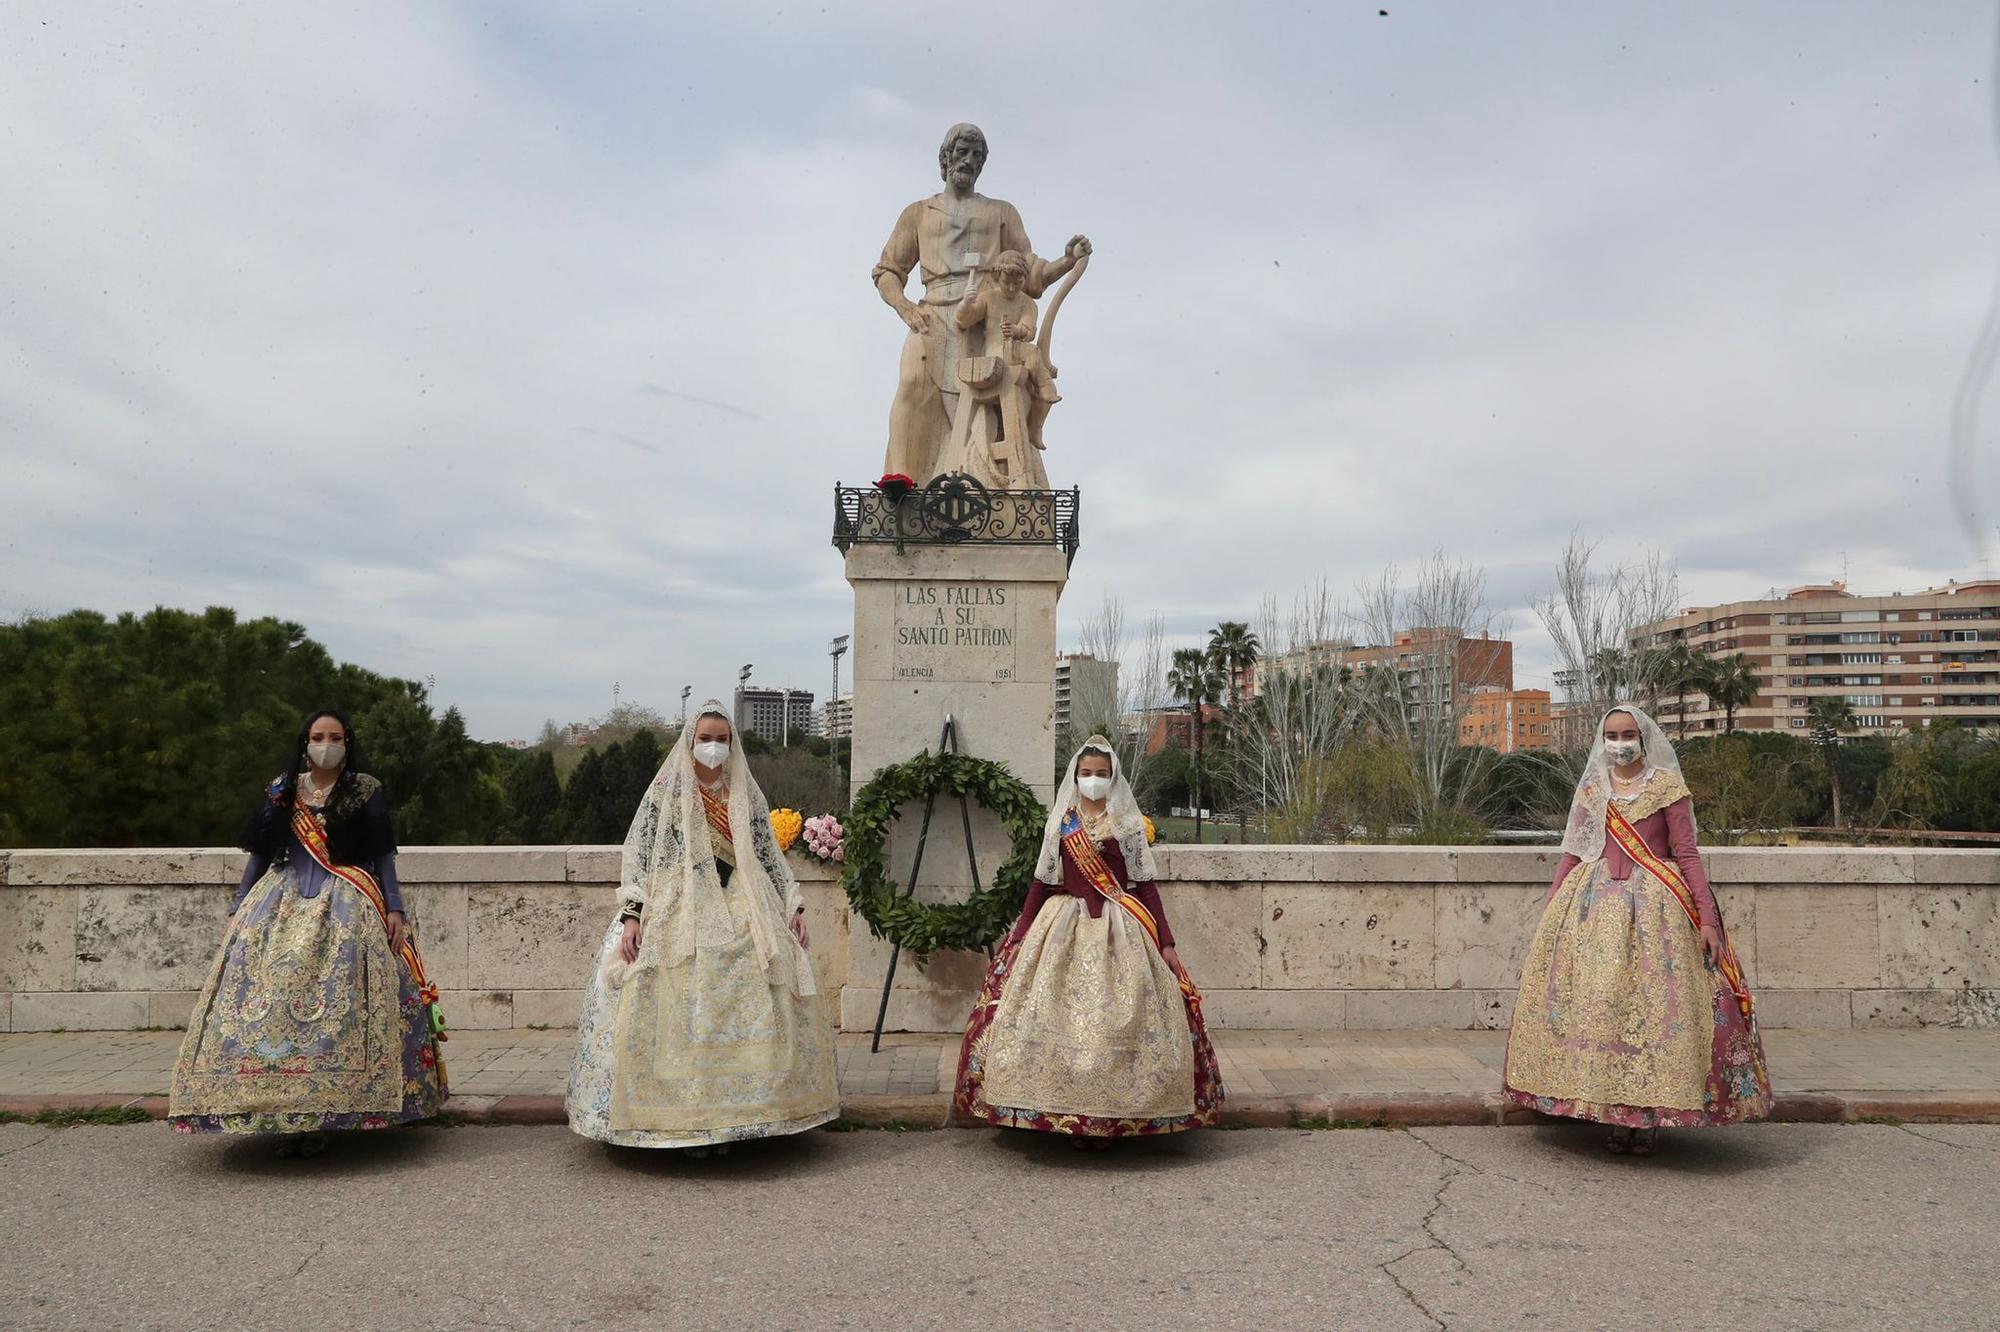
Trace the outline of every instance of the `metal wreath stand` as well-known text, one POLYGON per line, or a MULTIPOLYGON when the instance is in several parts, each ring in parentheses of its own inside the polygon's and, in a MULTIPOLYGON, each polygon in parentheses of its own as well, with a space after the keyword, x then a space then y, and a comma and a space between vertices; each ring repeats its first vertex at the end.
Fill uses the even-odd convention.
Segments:
MULTIPOLYGON (((907 887, 902 891, 901 896, 914 897, 938 795, 934 788, 927 794, 924 812, 907 887)), ((901 950, 901 944, 895 942, 885 976, 872 1036, 871 1053, 878 1052, 901 950)), ((961 792, 958 797, 974 896, 981 891, 981 881, 971 825, 969 804, 966 794, 961 792)), ((941 730, 938 753, 956 755, 960 753, 955 718, 947 712, 941 730)), ((990 963, 993 955, 990 943, 985 950, 990 963)))

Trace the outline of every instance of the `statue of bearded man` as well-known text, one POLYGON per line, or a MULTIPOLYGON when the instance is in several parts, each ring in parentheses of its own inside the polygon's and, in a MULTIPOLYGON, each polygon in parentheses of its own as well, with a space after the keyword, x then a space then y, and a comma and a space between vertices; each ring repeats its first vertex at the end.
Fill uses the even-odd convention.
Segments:
POLYGON ((900 215, 871 275, 880 295, 910 329, 902 352, 896 395, 891 410, 884 472, 907 474, 920 485, 931 481, 957 405, 956 365, 962 353, 955 313, 973 273, 1010 249, 1027 257, 1026 294, 1036 298, 1092 251, 1087 237, 1072 236, 1061 256, 1050 261, 1035 256, 1015 206, 974 192, 988 154, 986 137, 976 125, 958 124, 949 130, 938 152, 944 190, 907 206, 900 215), (925 291, 915 302, 906 295, 911 270, 918 270, 925 291))

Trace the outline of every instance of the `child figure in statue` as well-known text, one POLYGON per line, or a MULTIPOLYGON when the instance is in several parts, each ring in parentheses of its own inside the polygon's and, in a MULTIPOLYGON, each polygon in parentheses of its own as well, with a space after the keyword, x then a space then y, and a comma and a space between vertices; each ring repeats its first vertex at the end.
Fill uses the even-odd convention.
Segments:
POLYGON ((968 340, 967 354, 993 356, 1022 370, 1021 379, 1027 398, 1026 425, 1030 443, 1038 450, 1045 449, 1041 430, 1053 404, 1061 400, 1054 383, 1056 373, 1035 341, 1037 329, 1037 306, 1024 290, 1028 277, 1028 261, 1019 251, 1002 251, 986 271, 991 281, 967 294, 954 315, 958 328, 968 333, 983 326, 983 337, 968 340))

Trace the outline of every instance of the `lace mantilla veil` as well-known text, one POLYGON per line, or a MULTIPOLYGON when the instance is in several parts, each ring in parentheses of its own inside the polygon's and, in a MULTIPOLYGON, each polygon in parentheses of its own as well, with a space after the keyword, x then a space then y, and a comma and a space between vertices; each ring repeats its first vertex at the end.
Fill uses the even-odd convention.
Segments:
POLYGON ((1044 884, 1062 884, 1061 827, 1065 814, 1079 806, 1075 772, 1084 754, 1097 754, 1108 758, 1112 768, 1112 790, 1106 801, 1106 815, 1124 857, 1131 884, 1157 882, 1160 875, 1146 833, 1145 822, 1112 744, 1102 735, 1092 735, 1072 757, 1050 808, 1035 877, 1044 884))
POLYGON ((1664 772, 1676 784, 1684 785, 1680 762, 1664 730, 1645 712, 1632 704, 1621 704, 1607 711, 1598 723, 1590 753, 1574 793, 1567 829, 1560 849, 1587 863, 1602 859, 1607 836, 1606 811, 1612 794, 1611 767, 1606 752, 1605 723, 1615 712, 1632 716, 1638 725, 1649 781, 1664 772))
POLYGON ((702 946, 725 946, 739 931, 748 933, 766 978, 800 996, 818 993, 810 958, 789 931, 789 918, 803 903, 802 894, 771 829, 768 802, 756 784, 727 708, 718 700, 709 700, 695 713, 649 785, 624 844, 621 866, 621 897, 646 904, 638 967, 682 965, 702 946), (732 736, 726 766, 730 831, 737 861, 728 891, 721 886, 692 755, 696 722, 711 715, 731 722, 732 736), (704 937, 726 920, 728 929, 721 937, 704 937))

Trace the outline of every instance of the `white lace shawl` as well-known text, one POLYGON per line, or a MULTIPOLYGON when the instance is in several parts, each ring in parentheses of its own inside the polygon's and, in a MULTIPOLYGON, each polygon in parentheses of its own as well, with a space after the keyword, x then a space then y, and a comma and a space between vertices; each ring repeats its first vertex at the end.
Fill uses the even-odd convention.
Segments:
POLYGON ((1124 856, 1130 884, 1157 882, 1159 874, 1151 847, 1147 839, 1145 822, 1113 746, 1102 736, 1091 736, 1072 758, 1051 806, 1036 870, 1036 878, 1045 884, 1058 885, 1062 882, 1061 827, 1065 814, 1079 806, 1076 778, 1077 765, 1085 753, 1097 753, 1109 758, 1112 768, 1112 790, 1106 801, 1106 818, 1124 856))
POLYGON ((1611 765, 1606 755, 1605 723, 1614 712, 1631 715, 1638 724, 1649 787, 1665 774, 1675 786, 1683 786, 1681 765, 1663 729, 1648 715, 1636 706, 1625 704, 1609 709, 1599 723, 1589 756, 1574 793, 1562 850, 1587 863, 1602 859, 1607 836, 1606 811, 1612 795, 1611 765))
POLYGON ((803 905, 802 894, 771 829, 768 803, 750 773, 740 738, 733 735, 726 765, 729 819, 736 862, 729 888, 723 888, 717 868, 692 756, 695 723, 707 715, 730 719, 721 702, 710 700, 694 715, 647 788, 623 847, 620 897, 645 904, 638 966, 674 967, 690 961, 699 947, 724 945, 726 938, 703 938, 703 927, 726 919, 735 938, 747 933, 766 978, 798 995, 818 992, 809 957, 788 929, 791 916, 803 905))

